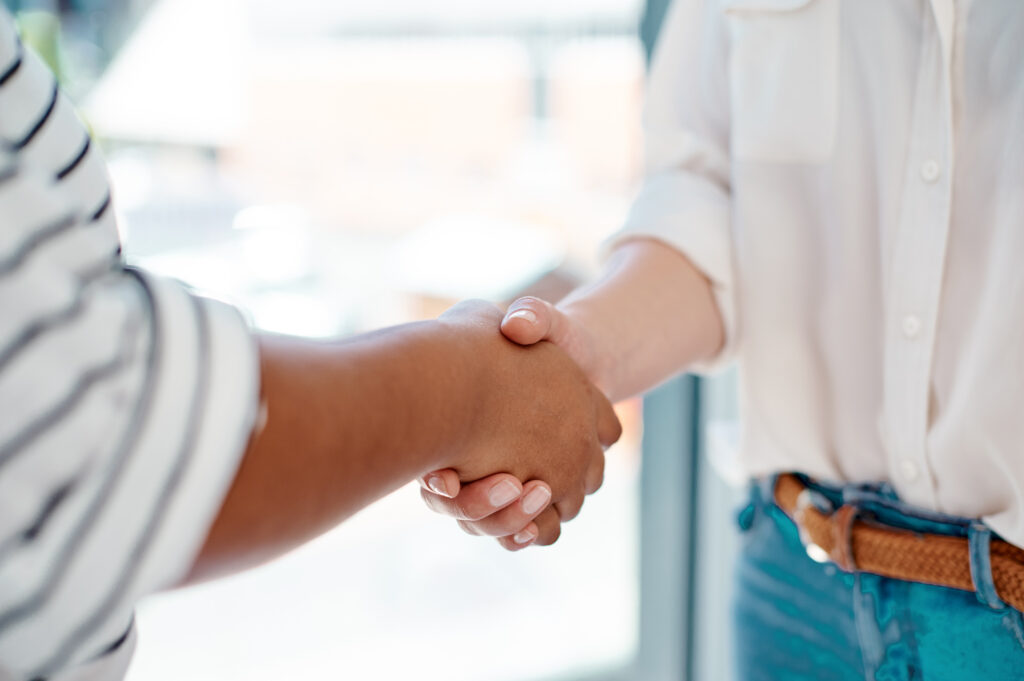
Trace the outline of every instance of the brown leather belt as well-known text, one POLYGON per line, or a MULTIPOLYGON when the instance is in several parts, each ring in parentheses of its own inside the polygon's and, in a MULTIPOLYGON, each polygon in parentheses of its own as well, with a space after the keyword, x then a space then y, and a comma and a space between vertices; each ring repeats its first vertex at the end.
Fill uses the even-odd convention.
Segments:
MULTIPOLYGON (((968 538, 913 532, 875 524, 858 517, 858 509, 847 504, 830 513, 824 512, 811 503, 810 490, 797 476, 787 474, 777 477, 774 501, 796 523, 809 550, 825 555, 846 572, 860 571, 897 579, 953 588, 973 592, 975 588, 972 578, 968 538)), ((993 580, 1000 600, 1019 610, 1024 610, 1024 550, 993 537, 990 546, 990 560, 993 580)))

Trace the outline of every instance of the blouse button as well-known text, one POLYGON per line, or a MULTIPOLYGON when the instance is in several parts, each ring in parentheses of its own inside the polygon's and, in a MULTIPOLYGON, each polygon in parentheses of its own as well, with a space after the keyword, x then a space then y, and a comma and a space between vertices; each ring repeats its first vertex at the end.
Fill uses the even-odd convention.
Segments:
POLYGON ((903 478, 908 482, 912 482, 918 478, 919 472, 918 466, 910 458, 900 459, 899 466, 900 472, 903 478))
POLYGON ((908 315, 903 319, 902 328, 904 335, 909 339, 914 339, 919 335, 921 328, 921 322, 919 318, 913 315, 908 315))

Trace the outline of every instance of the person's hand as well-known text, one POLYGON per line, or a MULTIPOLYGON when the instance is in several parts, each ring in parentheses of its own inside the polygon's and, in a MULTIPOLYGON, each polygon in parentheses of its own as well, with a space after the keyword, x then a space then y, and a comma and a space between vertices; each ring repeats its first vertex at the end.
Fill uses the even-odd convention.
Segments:
POLYGON ((510 305, 501 323, 501 331, 506 338, 522 346, 529 346, 546 340, 556 345, 569 355, 591 381, 603 390, 602 371, 594 340, 589 330, 573 317, 546 301, 535 297, 524 297, 518 299, 510 305))
MULTIPOLYGON (((548 493, 548 485, 536 479, 522 485, 519 480, 506 474, 498 474, 464 485, 454 470, 438 470, 421 477, 422 495, 427 505, 437 512, 457 518, 461 527, 470 534, 498 537, 499 543, 508 550, 518 550, 534 543, 541 545, 552 543, 560 535, 560 523, 571 518, 548 512, 538 516, 538 511, 548 493)), ((596 372, 592 343, 585 329, 549 303, 536 298, 528 297, 518 300, 510 306, 501 323, 501 331, 508 338, 524 347, 548 340, 566 351, 582 370, 593 376, 596 372)), ((589 495, 601 485, 599 481, 586 490, 589 495)))
MULTIPOLYGON (((549 545, 558 540, 561 530, 561 518, 557 510, 549 505, 552 497, 551 487, 545 482, 534 479, 523 485, 518 478, 507 473, 498 473, 462 486, 455 471, 442 469, 421 478, 421 495, 427 506, 436 512, 455 518, 462 529, 472 535, 496 537, 501 545, 508 550, 516 551, 531 545, 549 545)), ((603 456, 602 465, 591 474, 591 484, 584 490, 588 495, 599 487, 603 476, 603 456)))
POLYGON ((451 468, 423 476, 425 502, 434 510, 457 518, 463 528, 472 533, 503 537, 502 544, 511 550, 535 543, 542 545, 553 543, 560 533, 560 523, 577 516, 586 495, 595 491, 603 482, 604 448, 617 441, 622 429, 607 399, 595 388, 572 359, 552 343, 535 343, 533 347, 519 347, 502 337, 498 327, 503 317, 497 308, 476 301, 459 304, 440 317, 468 346, 466 352, 487 354, 486 372, 481 378, 481 396, 465 451, 451 468), (462 482, 479 481, 462 489, 462 482))

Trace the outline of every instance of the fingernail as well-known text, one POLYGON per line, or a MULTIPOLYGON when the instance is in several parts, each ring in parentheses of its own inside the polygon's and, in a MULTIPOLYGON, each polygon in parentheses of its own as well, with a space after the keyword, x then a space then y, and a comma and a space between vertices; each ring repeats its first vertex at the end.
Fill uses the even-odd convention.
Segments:
POLYGON ((537 316, 531 309, 520 309, 508 315, 508 320, 519 318, 531 323, 536 323, 538 320, 537 316))
POLYGON ((532 515, 540 512, 549 502, 551 497, 551 493, 546 487, 538 486, 531 490, 524 498, 522 504, 523 511, 528 515, 532 515))
POLYGON ((427 481, 427 485, 432 491, 441 496, 450 497, 443 480, 440 476, 430 476, 427 481))
POLYGON ((533 532, 528 530, 523 530, 513 536, 513 540, 516 544, 521 545, 526 544, 534 540, 535 536, 533 532))
POLYGON ((488 493, 488 497, 489 501, 493 507, 501 507, 510 503, 520 496, 521 491, 516 485, 509 481, 505 480, 492 487, 488 493))

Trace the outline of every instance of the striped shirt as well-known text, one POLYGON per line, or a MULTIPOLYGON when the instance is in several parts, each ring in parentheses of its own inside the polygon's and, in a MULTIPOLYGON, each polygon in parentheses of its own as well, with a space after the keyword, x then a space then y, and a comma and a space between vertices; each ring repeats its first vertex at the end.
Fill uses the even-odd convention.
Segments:
POLYGON ((9 13, 0 7, 0 679, 111 679, 123 676, 134 643, 133 608, 138 598, 180 580, 189 568, 230 485, 252 427, 258 398, 258 366, 255 344, 241 316, 231 307, 194 296, 180 284, 157 278, 123 264, 105 164, 44 63, 20 42, 9 13))

